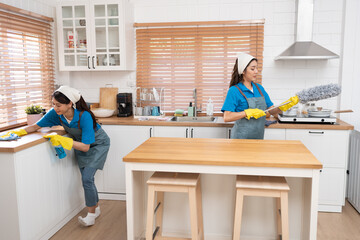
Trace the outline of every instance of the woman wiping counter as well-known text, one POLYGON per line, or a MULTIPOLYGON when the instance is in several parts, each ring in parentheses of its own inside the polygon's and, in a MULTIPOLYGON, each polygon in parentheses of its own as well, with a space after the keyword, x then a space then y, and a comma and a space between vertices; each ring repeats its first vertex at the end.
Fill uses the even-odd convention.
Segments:
POLYGON ((71 138, 58 135, 51 135, 43 136, 51 139, 53 145, 60 145, 69 150, 74 148, 77 161, 80 169, 85 196, 86 205, 89 212, 85 218, 79 216, 78 221, 85 226, 90 226, 95 224, 95 219, 100 215, 100 211, 98 193, 95 185, 94 178, 95 174, 98 169, 103 169, 110 146, 110 139, 100 125, 95 122, 95 117, 86 104, 79 91, 73 88, 66 86, 62 86, 53 93, 52 98, 53 108, 41 119, 35 124, 21 129, 10 131, 20 136, 36 131, 42 127, 50 127, 58 125, 62 125, 71 138))

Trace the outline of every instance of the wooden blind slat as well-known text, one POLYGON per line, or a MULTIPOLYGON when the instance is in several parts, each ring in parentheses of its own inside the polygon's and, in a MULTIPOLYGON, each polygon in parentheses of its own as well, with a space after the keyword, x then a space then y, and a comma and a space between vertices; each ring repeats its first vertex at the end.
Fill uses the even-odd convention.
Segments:
MULTIPOLYGON (((242 21, 243 25, 232 25, 216 26, 208 26, 212 23, 196 26, 185 22, 183 26, 181 23, 169 23, 169 25, 177 27, 166 27, 165 23, 150 25, 146 23, 147 28, 136 30, 137 71, 137 86, 143 88, 164 87, 164 111, 173 111, 177 108, 181 108, 186 109, 190 101, 193 101, 192 92, 193 88, 197 88, 198 103, 204 106, 210 96, 214 102, 215 111, 220 111, 226 96, 237 52, 245 52, 250 54, 258 59, 258 67, 259 73, 257 78, 257 82, 261 83, 262 58, 264 41, 264 27, 263 22, 259 24, 249 23, 247 24, 242 21)), ((141 23, 136 26, 144 26, 141 23)))
POLYGON ((22 16, 11 12, 5 12, 1 10, 1 3, 0 6, 0 73, 2 77, 0 80, 0 99, 2 100, 0 104, 0 128, 2 129, 25 122, 26 116, 24 109, 31 104, 40 105, 47 110, 51 107, 51 95, 54 90, 54 76, 55 78, 54 66, 52 26, 49 22, 37 20, 31 17, 22 16))

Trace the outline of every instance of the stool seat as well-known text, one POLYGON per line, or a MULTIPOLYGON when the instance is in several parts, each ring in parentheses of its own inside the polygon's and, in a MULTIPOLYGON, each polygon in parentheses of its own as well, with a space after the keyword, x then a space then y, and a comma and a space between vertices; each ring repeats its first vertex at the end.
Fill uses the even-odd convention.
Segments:
POLYGON ((191 239, 198 240, 204 240, 202 209, 200 174, 198 173, 185 173, 163 172, 156 172, 147 180, 148 188, 147 220, 146 231, 146 240, 159 239, 171 239, 175 240, 186 239, 190 238, 183 238, 162 236, 163 215, 164 201, 164 192, 178 192, 187 193, 189 196, 190 220, 191 226, 191 239), (154 219, 156 213, 155 230, 153 232, 154 219))
POLYGON ((254 176, 250 176, 238 175, 236 183, 236 194, 235 215, 234 219, 233 240, 240 240, 240 233, 242 217, 243 202, 245 196, 272 197, 277 198, 276 203, 277 229, 278 239, 285 240, 289 240, 288 206, 288 193, 290 188, 286 181, 285 177, 254 176))
POLYGON ((290 189, 284 177, 279 177, 259 176, 254 176, 238 175, 237 177, 236 184, 236 188, 251 189, 277 190, 284 191, 289 191, 290 189))
POLYGON ((201 174, 195 173, 184 173, 164 172, 155 172, 147 182, 148 185, 173 185, 190 186, 195 187, 199 179, 200 175, 201 174))

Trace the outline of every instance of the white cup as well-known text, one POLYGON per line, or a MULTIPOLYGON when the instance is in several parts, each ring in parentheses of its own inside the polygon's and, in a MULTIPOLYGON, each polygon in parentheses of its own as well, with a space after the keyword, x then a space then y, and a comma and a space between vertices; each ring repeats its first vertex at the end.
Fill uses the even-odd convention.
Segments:
POLYGON ((143 108, 141 107, 136 107, 135 112, 137 116, 142 116, 143 114, 143 108))

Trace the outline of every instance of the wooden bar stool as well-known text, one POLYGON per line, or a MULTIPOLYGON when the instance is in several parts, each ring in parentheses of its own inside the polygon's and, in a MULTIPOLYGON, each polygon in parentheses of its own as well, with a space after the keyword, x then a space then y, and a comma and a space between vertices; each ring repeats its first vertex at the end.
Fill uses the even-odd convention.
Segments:
POLYGON ((236 197, 235 214, 234 221, 233 240, 240 240, 241 223, 243 203, 244 196, 254 196, 271 197, 275 197, 277 202, 276 204, 277 210, 277 227, 278 239, 285 240, 289 240, 289 234, 288 211, 288 191, 290 190, 289 186, 286 181, 285 177, 278 177, 256 176, 244 176, 238 175, 236 183, 236 197))
POLYGON ((161 172, 155 172, 149 179, 147 182, 148 186, 147 220, 146 231, 146 240, 159 239, 175 239, 179 240, 184 239, 191 239, 189 238, 184 238, 166 237, 162 236, 162 227, 164 196, 164 192, 183 192, 189 194, 189 202, 192 240, 203 240, 204 236, 203 230, 202 203, 200 181, 200 174, 196 173, 183 173, 161 172), (153 231, 154 219, 156 213, 155 227, 155 231, 153 231), (156 198, 154 197, 156 192, 156 198))

